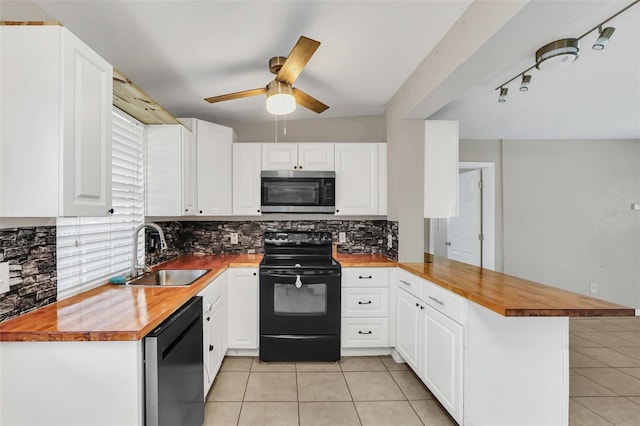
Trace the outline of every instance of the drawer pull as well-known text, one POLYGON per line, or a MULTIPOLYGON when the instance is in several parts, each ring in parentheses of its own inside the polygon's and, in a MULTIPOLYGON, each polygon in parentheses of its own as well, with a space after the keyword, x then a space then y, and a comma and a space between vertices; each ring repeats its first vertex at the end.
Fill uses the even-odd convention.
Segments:
POLYGON ((411 286, 411 283, 404 280, 400 279, 400 282, 406 285, 411 286))
POLYGON ((372 279, 372 276, 370 275, 368 276, 360 276, 357 278, 362 279, 372 279))
POLYGON ((437 297, 428 296, 429 298, 430 299, 442 306, 444 305, 444 302, 436 298, 437 297))
POLYGON ((214 350, 214 346, 213 345, 209 345, 209 351, 213 351, 214 350))
POLYGON ((361 305, 365 305, 372 304, 372 301, 362 302, 363 301, 358 301, 358 304, 361 305))
POLYGON ((360 331, 358 331, 359 334, 364 335, 368 335, 372 334, 372 331, 370 330, 366 332, 360 331))

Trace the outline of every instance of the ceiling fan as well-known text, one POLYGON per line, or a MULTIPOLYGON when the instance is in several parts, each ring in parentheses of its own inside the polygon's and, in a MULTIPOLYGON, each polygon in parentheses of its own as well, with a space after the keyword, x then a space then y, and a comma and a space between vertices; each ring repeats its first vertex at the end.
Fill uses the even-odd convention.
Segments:
POLYGON ((271 73, 275 74, 275 78, 264 87, 207 98, 204 100, 211 103, 267 94, 267 110, 272 113, 280 115, 292 112, 298 104, 317 113, 321 113, 330 107, 299 89, 291 87, 321 43, 308 37, 301 36, 287 57, 276 56, 269 60, 269 69, 271 73))

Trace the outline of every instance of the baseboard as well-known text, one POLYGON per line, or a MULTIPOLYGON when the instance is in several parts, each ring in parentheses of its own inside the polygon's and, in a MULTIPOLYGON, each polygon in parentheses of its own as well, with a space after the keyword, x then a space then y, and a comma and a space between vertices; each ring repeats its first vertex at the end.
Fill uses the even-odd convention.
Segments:
POLYGON ((381 348, 341 348, 341 356, 374 356, 389 355, 391 352, 391 348, 387 347, 381 348))
POLYGON ((226 356, 240 356, 255 357, 259 356, 259 350, 257 349, 228 349, 226 353, 226 356))

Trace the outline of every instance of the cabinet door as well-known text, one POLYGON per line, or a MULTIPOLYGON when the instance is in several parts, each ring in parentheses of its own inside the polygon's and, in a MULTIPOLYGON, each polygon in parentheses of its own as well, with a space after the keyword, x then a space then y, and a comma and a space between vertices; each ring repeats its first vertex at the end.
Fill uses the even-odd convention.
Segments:
POLYGON ((232 214, 232 156, 233 128, 219 125, 200 120, 195 120, 196 149, 197 157, 196 163, 197 167, 197 201, 198 209, 197 214, 205 216, 226 215, 232 214))
POLYGON ((195 141, 192 133, 186 129, 181 127, 182 164, 182 215, 196 215, 196 199, 197 195, 196 178, 196 152, 195 141))
POLYGON ((425 120, 425 160, 424 183, 424 218, 446 218, 458 215, 458 144, 458 122, 442 120, 425 120))
POLYGON ((228 301, 227 307, 228 317, 228 347, 232 349, 258 349, 258 278, 257 269, 253 268, 232 268, 229 270, 228 301))
POLYGON ((387 170, 387 143, 378 143, 378 211, 378 215, 387 215, 387 181, 388 177, 387 170))
POLYGON ((62 38, 63 66, 62 109, 63 129, 61 170, 62 174, 60 212, 60 216, 104 216, 111 207, 111 152, 112 130, 112 66, 71 33, 64 29, 62 38))
POLYGON ((298 167, 300 170, 323 171, 335 171, 335 155, 334 144, 326 143, 302 143, 298 145, 298 167))
POLYGON ((147 215, 152 216, 179 216, 183 214, 182 201, 182 138, 180 125, 149 125, 146 129, 146 186, 145 190, 147 215))
POLYGON ((290 143, 262 143, 262 170, 298 170, 298 144, 290 143))
POLYGON ((424 341, 421 350, 423 359, 422 364, 422 377, 424 381, 440 402, 459 423, 462 416, 462 403, 463 331, 462 326, 429 306, 422 304, 424 308, 421 315, 424 331, 424 341))
POLYGON ((420 368, 419 358, 420 350, 420 337, 419 333, 421 316, 418 299, 400 288, 397 290, 396 305, 397 324, 396 337, 396 348, 408 364, 415 372, 419 374, 420 368))
POLYGON ((336 188, 336 215, 378 215, 378 149, 377 144, 363 143, 335 144, 336 188))
MULTIPOLYGON (((223 318, 223 301, 220 297, 213 305, 212 309, 205 318, 206 325, 208 329, 208 338, 205 348, 207 363, 208 384, 212 384, 221 365, 224 354, 223 349, 223 337, 222 332, 224 323, 223 318)), ((208 392, 208 388, 205 390, 208 392)))
POLYGON ((253 143, 233 143, 233 215, 240 215, 253 216, 261 214, 260 209, 261 198, 260 183, 261 159, 261 144, 253 143))

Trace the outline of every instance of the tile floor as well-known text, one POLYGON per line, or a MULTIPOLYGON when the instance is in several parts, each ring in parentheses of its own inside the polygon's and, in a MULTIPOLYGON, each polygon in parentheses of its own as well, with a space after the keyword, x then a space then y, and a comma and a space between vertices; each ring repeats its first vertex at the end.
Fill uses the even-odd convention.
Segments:
POLYGON ((570 320, 570 407, 569 422, 571 426, 635 426, 640 425, 640 318, 578 318, 570 320))
MULTIPOLYGON (((404 364, 397 364, 389 357, 344 357, 340 363, 262 363, 256 358, 226 357, 207 399, 204 425, 289 425, 296 426, 319 425, 327 426, 360 425, 402 426, 407 425, 456 425, 428 390, 404 364)), ((640 426, 640 318, 577 318, 570 320, 570 426, 640 426)))
POLYGON ((381 357, 345 357, 338 363, 262 363, 257 358, 241 357, 226 357, 208 396, 205 410, 205 426, 232 425, 270 425, 315 426, 422 425, 447 426, 456 424, 405 364, 396 364, 389 356, 381 357))

